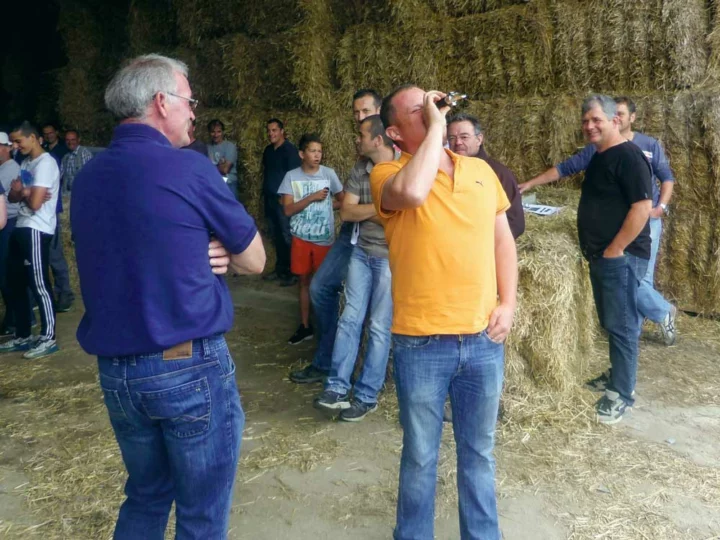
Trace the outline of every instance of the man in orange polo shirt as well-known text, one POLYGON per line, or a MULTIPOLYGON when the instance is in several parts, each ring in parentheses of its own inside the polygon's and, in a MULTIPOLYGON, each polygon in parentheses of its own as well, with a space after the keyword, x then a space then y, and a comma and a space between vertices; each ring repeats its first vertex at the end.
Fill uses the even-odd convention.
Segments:
POLYGON ((445 94, 408 85, 397 88, 382 101, 381 115, 387 134, 403 152, 400 160, 377 164, 370 175, 373 201, 384 222, 392 276, 394 371, 404 437, 401 463, 395 540, 432 539, 437 465, 445 397, 450 394, 457 451, 458 484, 461 539, 500 540, 494 482, 494 431, 503 378, 504 354, 503 343, 511 327, 516 303, 517 263, 515 244, 505 213, 510 205, 497 177, 485 161, 458 155, 442 148, 447 107, 439 108, 435 105, 445 94))

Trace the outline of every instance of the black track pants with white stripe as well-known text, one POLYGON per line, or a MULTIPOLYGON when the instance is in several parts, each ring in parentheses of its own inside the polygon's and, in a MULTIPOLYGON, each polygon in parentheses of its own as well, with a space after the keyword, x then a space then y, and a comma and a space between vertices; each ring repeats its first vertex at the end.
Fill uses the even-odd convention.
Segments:
POLYGON ((26 290, 30 286, 39 309, 42 325, 40 336, 49 339, 55 339, 55 314, 49 276, 49 247, 53 236, 28 227, 16 227, 11 235, 8 258, 8 287, 10 291, 10 301, 16 315, 16 336, 22 338, 30 336, 31 332, 31 307, 26 290))

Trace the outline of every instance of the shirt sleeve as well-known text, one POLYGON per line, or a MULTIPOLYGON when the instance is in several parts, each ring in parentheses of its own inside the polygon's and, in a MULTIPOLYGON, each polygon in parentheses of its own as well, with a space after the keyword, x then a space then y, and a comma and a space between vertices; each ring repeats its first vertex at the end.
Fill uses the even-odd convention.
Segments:
POLYGON ((656 140, 653 151, 653 162, 652 164, 653 170, 657 178, 662 182, 674 182, 675 180, 665 153, 663 148, 659 141, 656 140))
POLYGON ((332 194, 334 195, 343 191, 343 186, 338 177, 336 173, 333 169, 329 169, 330 177, 330 189, 332 194))
POLYGON ((300 167, 302 163, 298 151, 292 147, 286 152, 287 158, 287 170, 291 170, 300 167))
POLYGON ((576 174, 585 170, 589 164, 591 159, 595 152, 595 145, 589 144, 579 152, 557 165, 555 165, 561 178, 576 174))
POLYGON ((50 189, 59 181, 59 169, 54 158, 52 159, 43 159, 37 166, 34 171, 34 178, 33 187, 44 187, 50 189))
POLYGON ((384 186, 388 180, 399 172, 402 166, 396 161, 384 162, 375 165, 372 170, 370 176, 371 192, 374 205, 379 216, 386 219, 394 216, 398 211, 390 211, 382 209, 382 195, 384 186))
POLYGON ((354 195, 360 196, 360 192, 359 173, 358 168, 356 165, 351 171, 347 181, 346 180, 345 189, 346 193, 350 193, 354 195))
POLYGON ((627 155, 619 161, 616 176, 618 183, 628 202, 631 205, 644 200, 652 199, 652 176, 650 162, 639 152, 627 155))
POLYGON ((290 171, 286 173, 280 186, 278 189, 277 193, 281 195, 294 195, 292 188, 290 171))
POLYGON ((82 148, 81 155, 81 161, 82 165, 86 164, 91 160, 93 156, 91 152, 85 148, 82 148))
POLYGON ((233 164, 237 164, 237 148, 235 144, 228 141, 227 140, 228 144, 226 146, 226 154, 225 159, 233 164))
POLYGON ((192 184, 194 191, 194 200, 212 235, 221 241, 227 250, 232 254, 239 254, 246 250, 254 238, 257 232, 257 228, 253 219, 247 212, 244 206, 235 199, 232 193, 227 187, 216 168, 207 160, 198 158, 194 165, 198 179, 192 184))

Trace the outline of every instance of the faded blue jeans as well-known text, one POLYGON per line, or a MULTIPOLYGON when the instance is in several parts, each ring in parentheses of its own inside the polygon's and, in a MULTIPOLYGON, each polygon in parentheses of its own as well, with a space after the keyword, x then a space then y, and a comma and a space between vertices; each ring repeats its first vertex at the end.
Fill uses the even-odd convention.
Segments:
POLYGON ((354 398, 365 403, 375 404, 385 379, 386 369, 391 343, 392 306, 391 285, 391 276, 388 259, 384 257, 375 257, 368 254, 360 246, 355 246, 352 252, 345 287, 346 303, 338 324, 329 377, 324 388, 345 395, 351 388, 350 380, 358 353, 366 313, 370 310, 370 316, 368 324, 368 340, 361 374, 354 386, 354 398))
POLYGON ((610 363, 612 370, 612 380, 607 384, 607 389, 617 392, 622 400, 630 406, 634 405, 633 391, 635 387, 638 362, 639 339, 642 325, 642 316, 638 309, 638 295, 641 281, 647 270, 648 261, 627 253, 623 257, 611 258, 596 257, 590 259, 590 276, 598 317, 601 325, 608 333, 610 363))
POLYGON ((244 418, 235 378, 235 367, 223 336, 193 340, 191 359, 164 360, 162 353, 146 355, 98 358, 100 381, 111 422, 128 474, 125 490, 126 498, 120 509, 114 535, 114 540, 163 540, 172 502, 176 503, 176 539, 181 540, 226 539, 236 469, 239 455, 244 418))
POLYGON ((342 225, 335 242, 312 279, 310 287, 310 296, 317 326, 318 346, 312 364, 319 370, 329 372, 332 362, 333 351, 337 330, 340 294, 347 275, 350 258, 353 248, 351 241, 353 223, 347 222, 342 225))
POLYGON ((436 486, 438 454, 443 424, 443 410, 446 397, 450 395, 455 440, 457 445, 457 475, 461 539, 466 540, 500 540, 495 489, 494 434, 503 380, 504 344, 492 342, 485 331, 476 335, 426 336, 418 337, 393 334, 394 371, 400 412, 400 420, 404 433, 394 540, 433 540, 435 490, 436 486))
POLYGON ((654 287, 654 274, 656 263, 662 232, 662 218, 651 218, 649 221, 650 226, 651 244, 651 252, 647 270, 642 280, 638 294, 638 307, 642 316, 647 318, 656 323, 661 323, 671 309, 671 305, 654 287))

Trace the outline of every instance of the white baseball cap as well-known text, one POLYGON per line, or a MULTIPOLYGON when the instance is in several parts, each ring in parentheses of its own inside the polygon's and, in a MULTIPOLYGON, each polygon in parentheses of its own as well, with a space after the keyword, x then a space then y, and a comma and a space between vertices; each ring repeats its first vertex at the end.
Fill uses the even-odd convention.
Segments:
POLYGON ((0 145, 11 146, 12 146, 12 143, 9 138, 8 134, 4 132, 0 132, 0 145))

